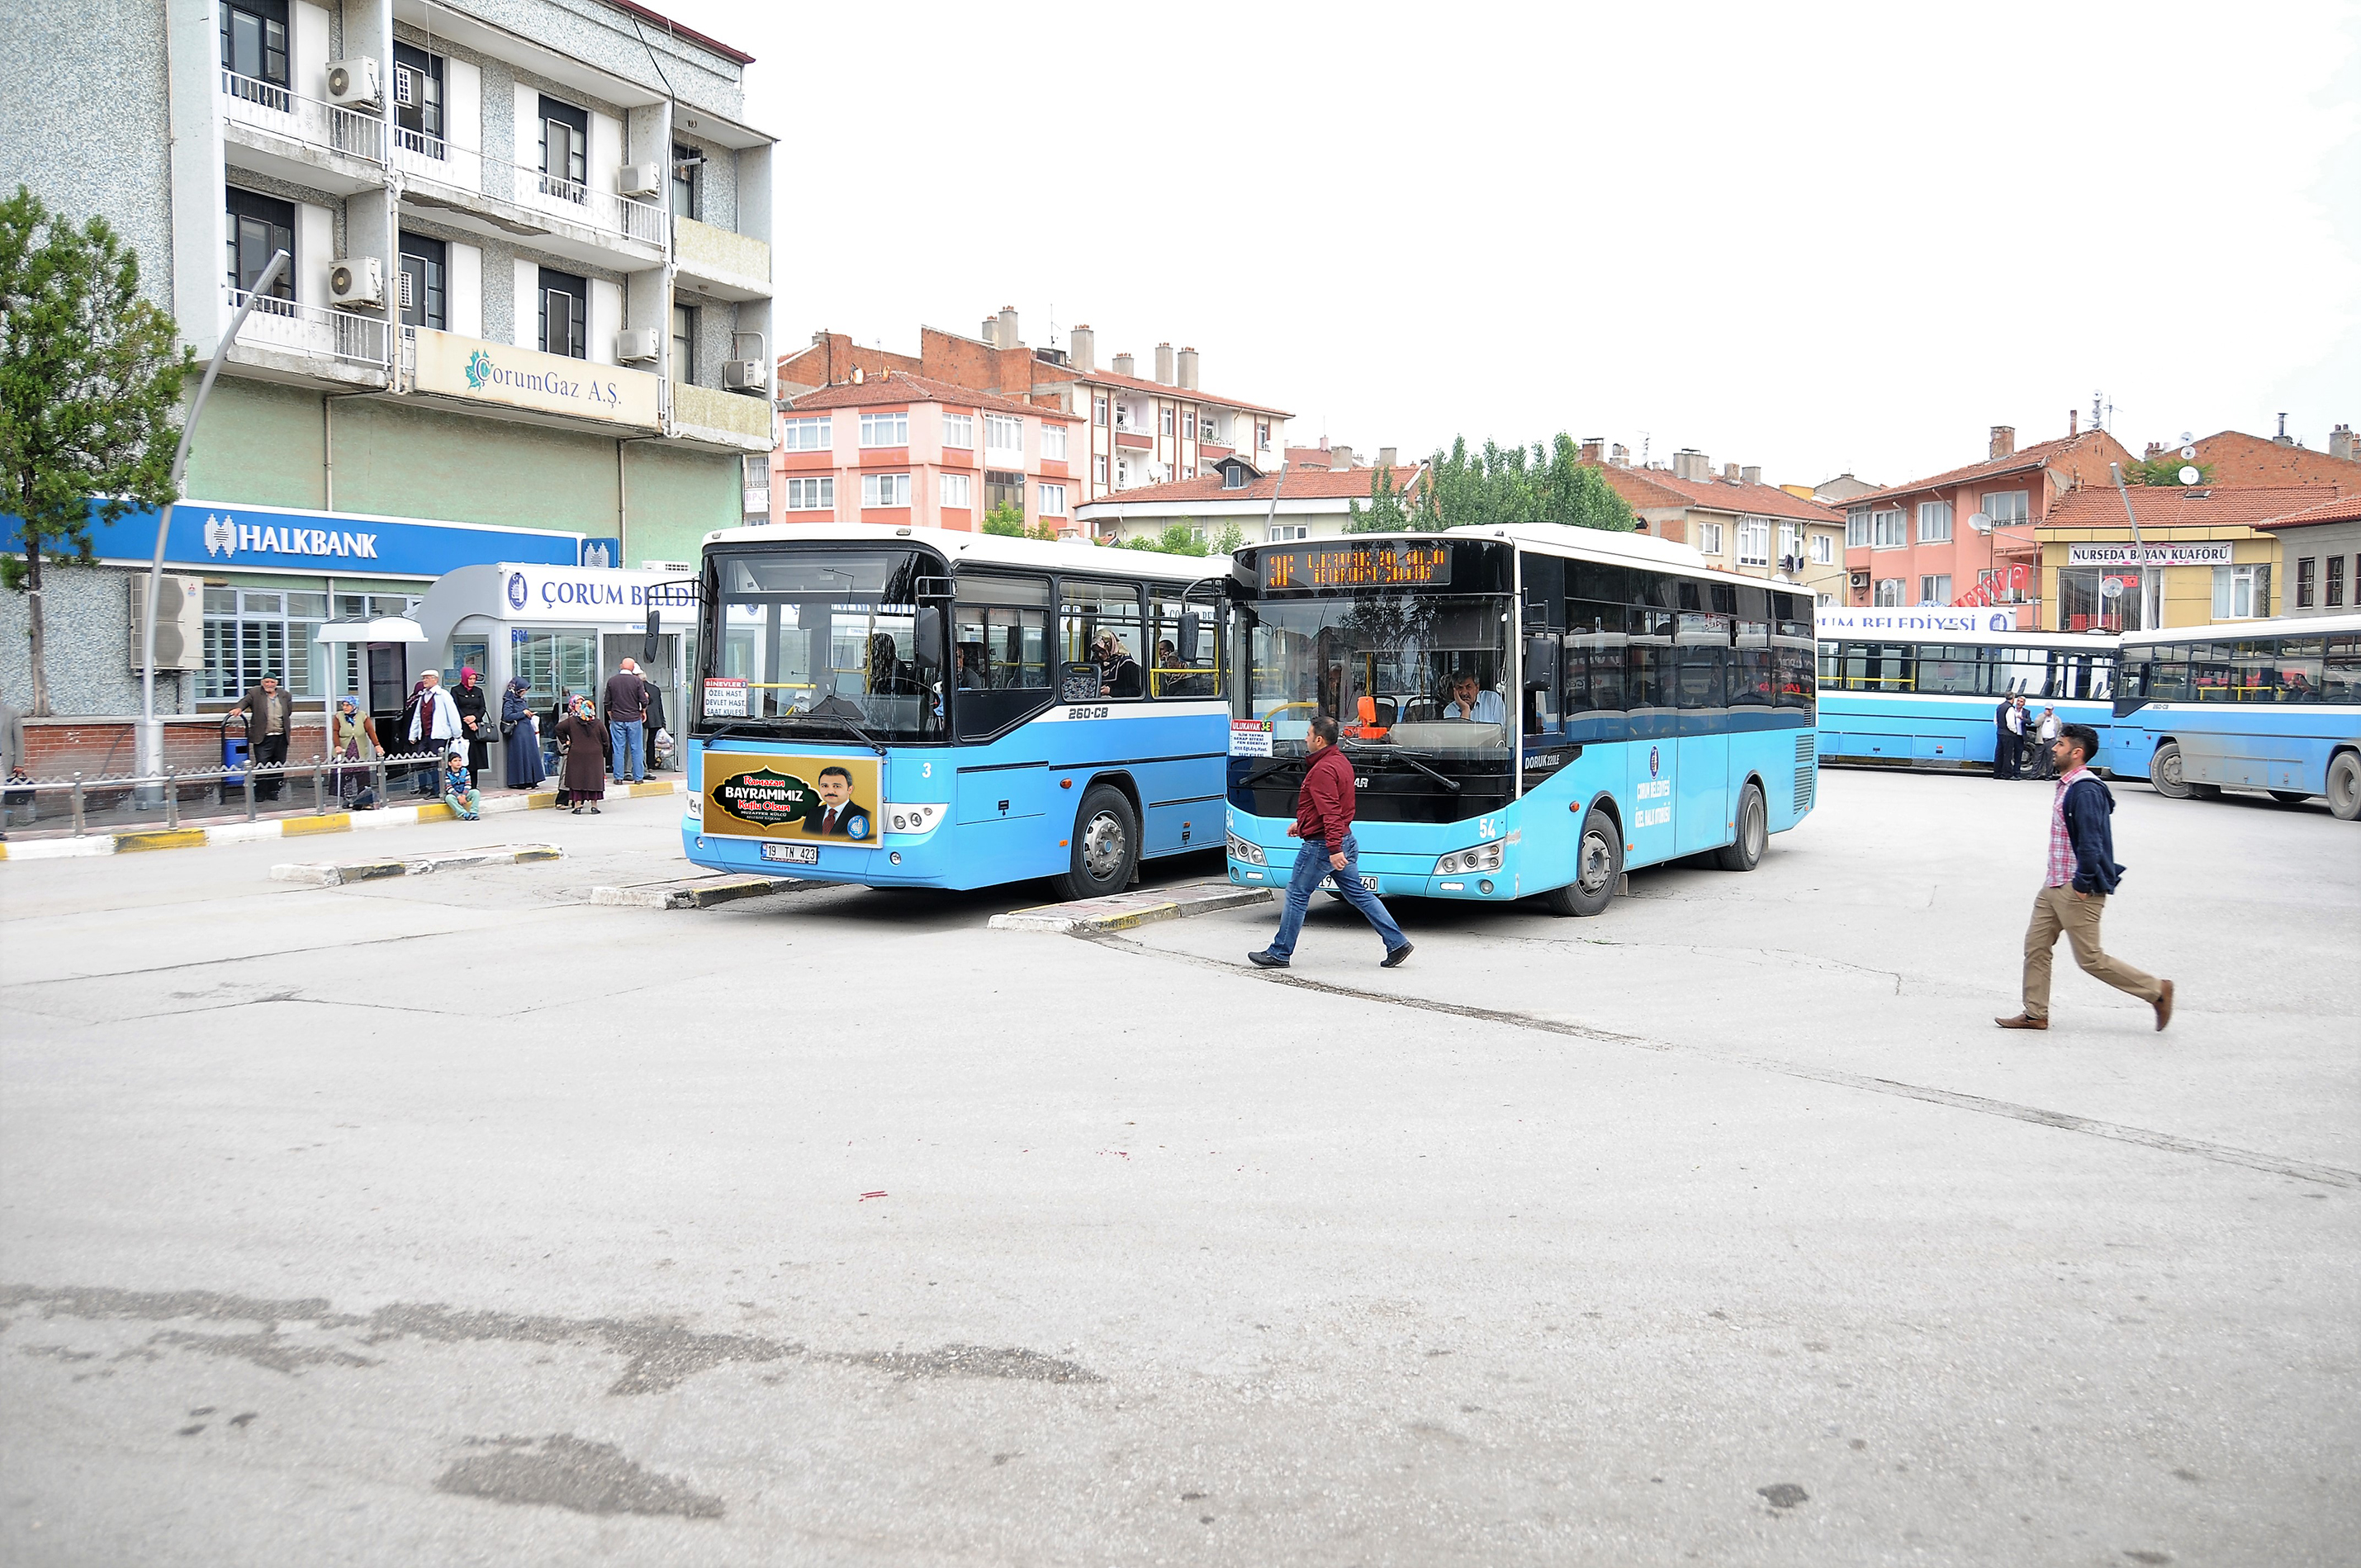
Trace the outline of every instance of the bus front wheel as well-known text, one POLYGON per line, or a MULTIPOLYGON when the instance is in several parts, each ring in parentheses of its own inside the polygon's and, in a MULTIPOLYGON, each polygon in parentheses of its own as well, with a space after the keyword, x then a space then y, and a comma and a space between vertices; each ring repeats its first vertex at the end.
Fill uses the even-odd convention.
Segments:
POLYGON ((1593 916, 1604 912, 1612 898, 1622 872, 1622 849, 1620 830, 1606 813, 1594 806, 1586 815, 1577 853, 1577 877, 1574 883, 1542 894, 1542 902, 1553 914, 1564 916, 1593 916))
POLYGON ((2181 753, 2177 742, 2167 740, 2158 747, 2149 768, 2149 781, 2159 795, 2176 800, 2191 798, 2195 792, 2184 777, 2181 753))
POLYGON ((1121 791, 1103 784, 1087 790, 1079 808, 1070 846, 1070 871, 1051 880, 1061 899, 1070 900, 1104 896, 1122 891, 1129 885, 1137 860, 1138 828, 1130 803, 1121 791))
POLYGON ((2327 772, 2326 793, 2333 815, 2338 819, 2349 822, 2361 818, 2361 756, 2348 751, 2334 757, 2327 772))
POLYGON ((1736 836, 1732 843, 1715 851, 1716 862, 1721 870, 1742 872, 1751 872, 1760 863, 1767 845, 1767 809, 1760 784, 1749 780, 1742 792, 1736 820, 1736 836))

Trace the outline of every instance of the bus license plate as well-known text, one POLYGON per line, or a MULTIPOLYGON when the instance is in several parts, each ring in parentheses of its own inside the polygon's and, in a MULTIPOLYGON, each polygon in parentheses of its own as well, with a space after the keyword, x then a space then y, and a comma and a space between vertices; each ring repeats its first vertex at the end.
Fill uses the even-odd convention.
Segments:
POLYGON ((818 847, 765 841, 761 847, 763 860, 766 861, 814 865, 818 863, 818 847))
POLYGON ((1379 890, 1379 879, 1374 875, 1363 874, 1358 878, 1365 890, 1374 894, 1379 890))

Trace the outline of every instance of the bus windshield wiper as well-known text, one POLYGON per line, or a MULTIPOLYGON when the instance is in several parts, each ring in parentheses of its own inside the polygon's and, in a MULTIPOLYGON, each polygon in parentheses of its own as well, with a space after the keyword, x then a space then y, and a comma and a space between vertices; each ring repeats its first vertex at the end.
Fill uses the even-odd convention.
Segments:
POLYGON ((1303 761, 1303 758, 1290 756, 1275 758, 1262 763, 1248 773, 1240 783, 1245 785, 1251 785, 1290 764, 1303 761))
POLYGON ((1461 781, 1455 780, 1429 766, 1406 751, 1390 749, 1363 748, 1364 753, 1406 763, 1442 784, 1453 794, 1461 793, 1463 786, 1461 781))
POLYGON ((778 727, 793 721, 810 719, 830 720, 851 731, 861 741, 882 756, 886 755, 886 748, 865 729, 845 716, 829 713, 801 713, 774 716, 763 721, 769 728, 760 728, 749 723, 727 723, 714 729, 704 738, 708 741, 719 740, 733 734, 745 735, 775 741, 784 738, 778 727))
POLYGON ((808 712, 805 713, 780 716, 784 718, 798 720, 826 719, 840 726, 882 757, 886 754, 886 747, 865 729, 848 717, 839 713, 808 712))

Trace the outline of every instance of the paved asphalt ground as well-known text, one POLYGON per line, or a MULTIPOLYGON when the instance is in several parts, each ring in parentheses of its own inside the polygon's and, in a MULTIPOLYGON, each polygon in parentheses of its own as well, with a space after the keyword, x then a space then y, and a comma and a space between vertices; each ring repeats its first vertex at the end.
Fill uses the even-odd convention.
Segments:
POLYGON ((1603 918, 1559 921, 1530 908, 1402 905, 1417 957, 1389 972, 1367 927, 1323 900, 1289 975, 1246 970, 1276 913, 1246 908, 1094 940, 986 929, 1040 889, 942 896, 821 889, 694 913, 588 907, 591 884, 663 876, 676 856, 674 801, 324 840, 0 867, 0 1556, 10 1563, 1661 1563, 2326 1564, 2361 1560, 2361 828, 2255 798, 2176 804, 2123 784, 2110 948, 2180 982, 2174 1027, 2061 962, 2051 1033, 2001 1034, 2044 846, 2046 785, 1831 772, 1818 812, 1752 873, 1647 872, 1603 918), (272 861, 533 837, 563 842, 568 859, 326 891, 270 883, 272 861))

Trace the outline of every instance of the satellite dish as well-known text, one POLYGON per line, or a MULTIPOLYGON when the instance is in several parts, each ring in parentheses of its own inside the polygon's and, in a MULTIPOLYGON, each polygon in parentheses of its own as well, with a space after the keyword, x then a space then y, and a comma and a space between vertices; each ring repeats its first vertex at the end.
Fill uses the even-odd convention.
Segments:
POLYGON ((2180 455, 2185 460, 2194 460, 2198 455, 2197 450, 2193 444, 2184 444, 2180 450, 2180 455))
POLYGON ((1971 514, 1967 521, 1971 530, 1978 533, 1988 533, 1993 530, 1993 522, 1991 517, 1980 510, 1971 514))
POLYGON ((2200 483, 2202 477, 2201 469, 2193 466, 2184 466, 2179 471, 2178 477, 2182 486, 2194 486, 2200 483))

